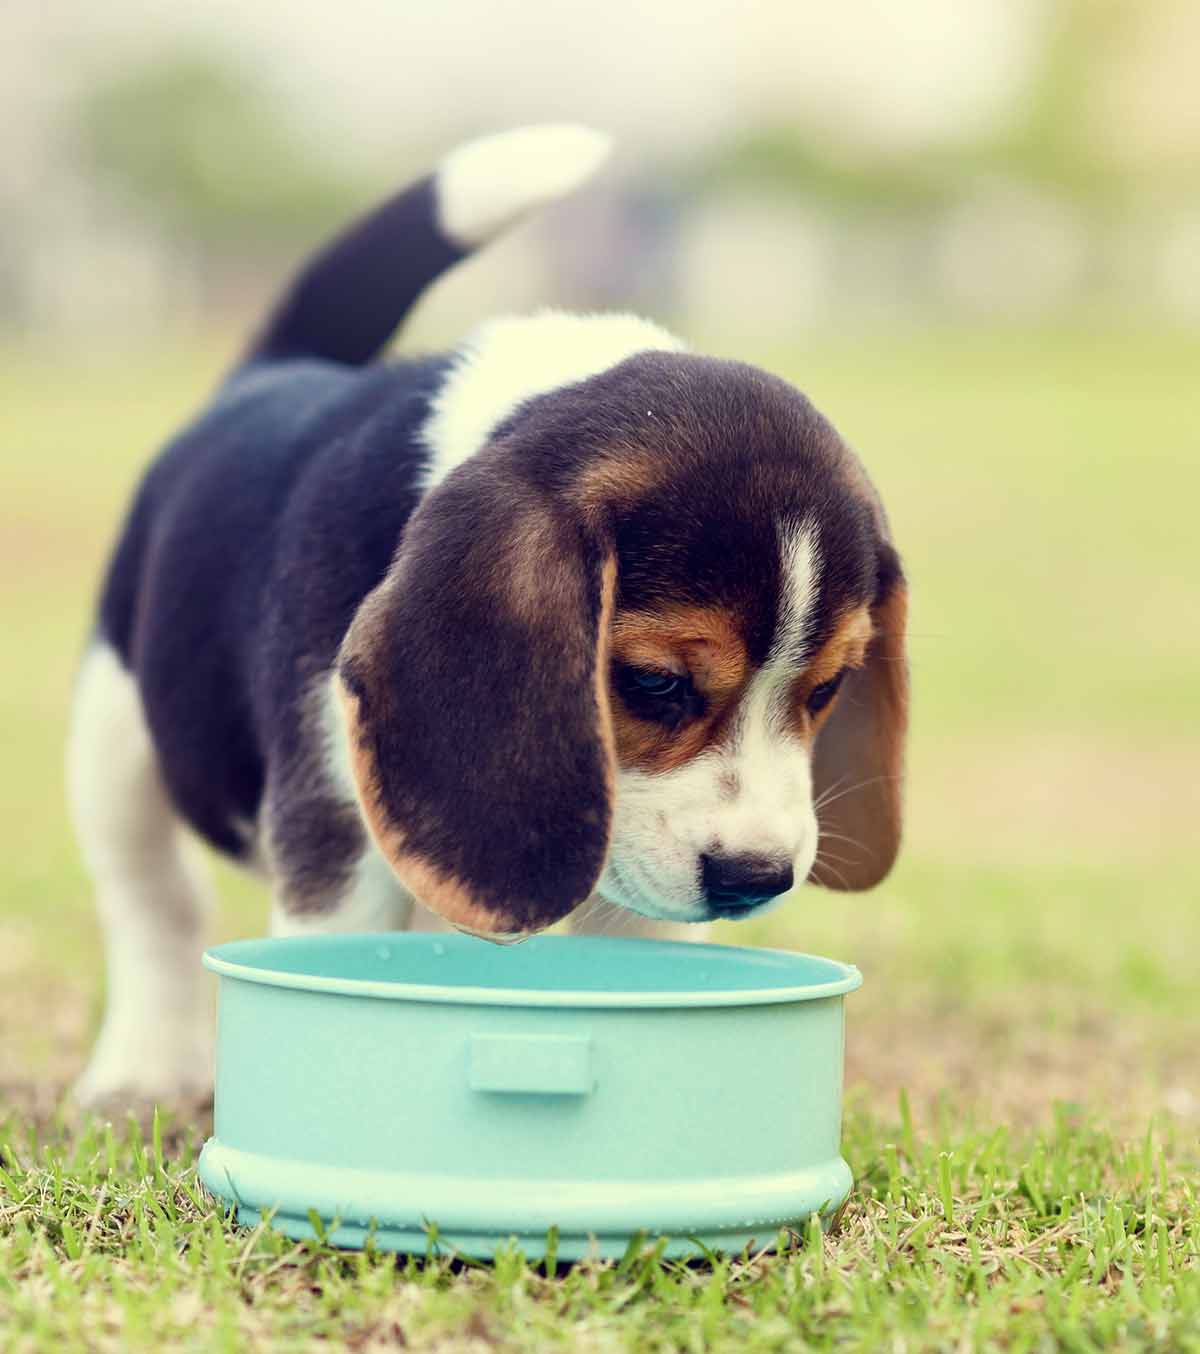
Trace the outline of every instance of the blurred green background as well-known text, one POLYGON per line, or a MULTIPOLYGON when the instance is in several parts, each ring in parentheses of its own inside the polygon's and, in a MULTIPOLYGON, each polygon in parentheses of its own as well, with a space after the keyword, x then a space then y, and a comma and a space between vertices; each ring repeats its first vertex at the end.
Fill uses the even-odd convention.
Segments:
MULTIPOLYGON (((4 772, 0 792, 0 1088, 57 1090, 79 1067, 100 1010, 100 941, 64 813, 61 762, 71 681, 102 562, 137 474, 160 442, 205 397, 265 299, 307 245, 463 136, 524 121, 569 116, 614 129, 621 151, 607 177, 438 286, 401 346, 443 343, 491 312, 543 303, 633 306, 677 326, 699 347, 760 362, 799 384, 856 445, 883 491, 912 578, 915 709, 907 848, 896 874, 872 895, 844 897, 806 889, 764 923, 729 929, 727 938, 799 946, 857 961, 868 981, 851 1005, 849 1071, 853 1094, 889 1102, 901 1084, 928 1101, 1038 1121, 1056 1098, 1096 1105, 1116 1124, 1154 1112, 1200 1126, 1200 833, 1200 564, 1194 515, 1200 488, 1200 121, 1193 89, 1200 9, 1174 0, 847 4, 834 15, 810 4, 523 7, 519 14, 458 0, 433 14, 367 5, 359 33, 317 5, 180 4, 148 25, 141 6, 23 8, 0 55, 5 166, 0 184, 0 413, 4 772)), ((251 934, 266 920, 260 889, 222 868, 219 935, 251 934)))

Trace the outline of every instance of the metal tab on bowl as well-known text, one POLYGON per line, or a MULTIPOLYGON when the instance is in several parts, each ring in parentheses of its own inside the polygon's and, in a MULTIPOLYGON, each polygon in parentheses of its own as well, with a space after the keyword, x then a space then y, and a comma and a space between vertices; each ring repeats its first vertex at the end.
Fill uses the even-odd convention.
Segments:
POLYGON ((591 1054, 591 1040, 585 1037, 548 1035, 472 1034, 469 1041, 468 1084, 473 1091, 544 1095, 585 1095, 591 1093, 595 1082, 591 1054))

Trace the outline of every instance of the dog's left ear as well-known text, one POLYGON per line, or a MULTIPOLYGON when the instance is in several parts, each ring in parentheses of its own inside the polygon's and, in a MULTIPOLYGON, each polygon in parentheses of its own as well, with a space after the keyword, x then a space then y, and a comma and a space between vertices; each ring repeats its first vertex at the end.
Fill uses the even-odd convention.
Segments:
POLYGON ((816 737, 813 771, 814 804, 826 797, 827 806, 818 810, 822 836, 829 832, 836 865, 815 864, 808 878, 827 887, 857 891, 872 888, 888 874, 898 853, 902 829, 904 749, 908 719, 909 684, 906 651, 907 590, 897 555, 890 545, 881 546, 878 599, 872 609, 874 631, 864 666, 850 673, 827 722, 816 737))
POLYGON ((375 841, 399 878, 421 902, 459 926, 495 935, 545 928, 564 916, 589 895, 605 864, 610 833, 615 757, 607 690, 608 646, 616 568, 612 546, 584 516, 524 477, 502 445, 485 448, 429 493, 413 516, 387 576, 362 604, 341 648, 337 676, 359 802, 375 841))

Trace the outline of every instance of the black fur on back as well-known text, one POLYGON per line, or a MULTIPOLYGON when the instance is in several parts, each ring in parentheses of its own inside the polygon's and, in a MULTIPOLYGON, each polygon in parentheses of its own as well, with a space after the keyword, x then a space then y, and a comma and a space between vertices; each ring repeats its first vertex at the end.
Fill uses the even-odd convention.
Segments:
POLYGON ((98 628, 136 677, 169 792, 181 812, 215 847, 241 855, 247 839, 237 820, 254 821, 262 797, 267 757, 299 744, 297 726, 307 680, 330 666, 357 604, 384 575, 418 496, 417 479, 425 454, 416 436, 448 360, 433 358, 359 371, 313 360, 243 368, 224 388, 213 406, 166 448, 149 470, 138 492, 102 589, 98 628))
POLYGON ((357 604, 384 574, 419 494, 415 482, 425 454, 416 437, 449 359, 436 357, 381 366, 363 366, 380 351, 424 288, 464 253, 438 229, 435 175, 397 193, 342 233, 304 265, 209 408, 159 453, 137 491, 102 588, 97 628, 135 675, 169 791, 180 812, 216 847, 240 855, 263 796, 267 761, 301 745, 297 727, 305 682, 330 663, 357 604))

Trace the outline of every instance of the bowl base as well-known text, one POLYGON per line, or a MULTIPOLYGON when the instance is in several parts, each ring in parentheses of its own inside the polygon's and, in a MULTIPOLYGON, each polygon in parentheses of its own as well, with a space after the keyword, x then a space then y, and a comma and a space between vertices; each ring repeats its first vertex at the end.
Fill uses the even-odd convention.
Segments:
MULTIPOLYGON (((516 1246, 530 1263, 546 1259, 548 1237, 545 1233, 503 1236, 499 1234, 445 1233, 438 1230, 435 1239, 428 1232, 340 1224, 325 1233, 324 1240, 339 1249, 360 1251, 368 1242, 378 1250, 421 1257, 455 1254, 474 1260, 493 1261, 498 1250, 509 1245, 516 1246)), ((668 1259, 697 1259, 707 1252, 734 1255, 746 1249, 776 1251, 781 1226, 795 1231, 805 1226, 805 1220, 799 1219, 772 1228, 764 1227, 744 1232, 735 1230, 667 1239, 662 1255, 668 1259)), ((569 1236, 559 1236, 554 1250, 557 1261, 573 1263, 589 1259, 617 1261, 624 1257, 634 1236, 569 1236)), ((269 1226, 295 1240, 313 1240, 317 1235, 308 1217, 276 1212, 269 1215, 269 1226)), ((263 1222, 262 1215, 254 1208, 238 1207, 237 1223, 250 1228, 263 1222)), ((827 1231, 836 1214, 836 1209, 820 1215, 822 1229, 827 1231)), ((645 1234, 646 1245, 659 1240, 652 1231, 645 1234)))
POLYGON ((236 1208, 238 1223, 250 1227, 264 1222, 293 1239, 314 1239, 318 1234, 309 1214, 315 1214, 326 1242, 342 1249, 360 1249, 369 1243, 378 1249, 416 1256, 452 1252, 474 1259, 491 1260, 499 1248, 514 1242, 531 1262, 546 1258, 550 1227, 558 1231, 555 1253, 561 1261, 623 1258, 634 1237, 668 1238, 663 1255, 670 1258, 701 1257, 707 1252, 734 1254, 747 1248, 774 1249, 781 1230, 801 1231, 815 1213, 827 1229, 851 1189, 852 1175, 842 1158, 778 1177, 729 1177, 703 1181, 647 1182, 492 1181, 365 1171, 284 1161, 227 1147, 215 1137, 206 1143, 199 1165, 200 1178, 210 1193, 236 1208), (525 1208, 513 1208, 512 1199, 523 1199, 525 1208))

